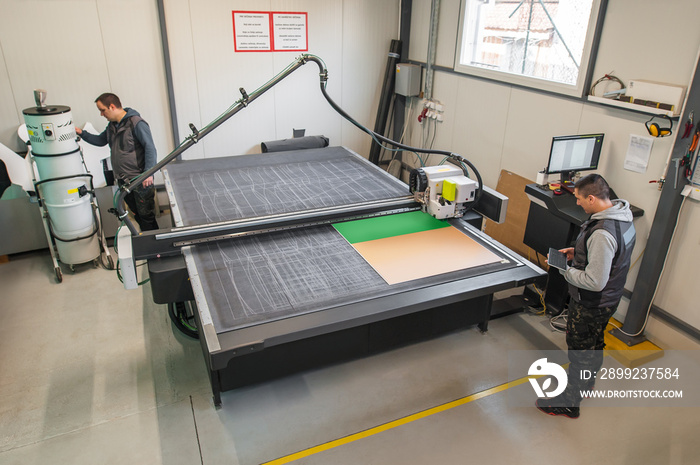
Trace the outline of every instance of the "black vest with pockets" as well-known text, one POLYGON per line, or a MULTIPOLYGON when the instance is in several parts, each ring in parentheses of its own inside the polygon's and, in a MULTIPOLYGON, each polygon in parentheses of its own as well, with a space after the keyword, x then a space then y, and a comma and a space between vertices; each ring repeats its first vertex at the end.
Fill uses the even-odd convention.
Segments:
POLYGON ((627 275, 630 265, 632 252, 636 241, 635 229, 632 222, 625 222, 609 219, 591 220, 584 223, 576 240, 573 267, 582 270, 588 265, 587 242, 595 230, 602 229, 608 231, 615 239, 617 243, 617 249, 613 259, 608 282, 602 290, 597 292, 579 288, 569 283, 569 292, 572 298, 587 307, 599 308, 614 306, 618 304, 623 293, 627 275))
POLYGON ((145 169, 145 149, 137 139, 134 133, 134 128, 140 122, 144 120, 139 116, 135 115, 124 119, 118 123, 112 123, 108 126, 107 137, 111 152, 111 161, 115 178, 123 181, 127 181, 143 173, 145 169))

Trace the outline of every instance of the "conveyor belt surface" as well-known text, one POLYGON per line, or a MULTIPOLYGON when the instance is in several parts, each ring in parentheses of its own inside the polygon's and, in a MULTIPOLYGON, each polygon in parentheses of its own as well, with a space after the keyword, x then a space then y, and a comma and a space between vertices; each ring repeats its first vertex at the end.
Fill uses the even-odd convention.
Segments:
POLYGON ((342 147, 327 148, 198 160, 170 164, 162 170, 171 183, 176 208, 180 216, 177 226, 189 226, 300 211, 401 197, 409 195, 407 186, 384 172, 361 157, 342 147))
POLYGON ((249 326, 254 324, 302 314, 394 294, 513 267, 518 265, 504 256, 504 262, 496 263, 389 286, 381 277, 331 225, 316 227, 241 238, 197 246, 193 249, 193 257, 217 333, 249 326))

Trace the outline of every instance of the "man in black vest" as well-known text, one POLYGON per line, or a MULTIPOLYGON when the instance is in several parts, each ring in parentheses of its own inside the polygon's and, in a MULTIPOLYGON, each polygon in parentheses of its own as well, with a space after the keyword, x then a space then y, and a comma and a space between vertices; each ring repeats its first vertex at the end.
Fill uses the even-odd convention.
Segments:
POLYGON ((574 248, 561 249, 572 264, 566 271, 560 271, 569 284, 570 302, 568 308, 567 331, 566 337, 570 362, 567 387, 563 394, 551 399, 537 399, 537 408, 550 415, 561 415, 577 419, 583 391, 592 390, 596 374, 602 367, 605 329, 609 320, 615 312, 622 296, 636 238, 632 213, 626 200, 610 200, 610 187, 600 175, 592 174, 581 179, 576 183, 574 191, 578 204, 591 218, 582 225, 574 248), (592 373, 589 380, 581 373, 592 373))
MULTIPOLYGON (((89 143, 98 146, 109 145, 111 152, 111 162, 115 177, 120 185, 138 176, 155 165, 157 157, 156 150, 148 124, 143 120, 138 112, 130 108, 123 108, 118 96, 112 93, 104 93, 95 100, 96 105, 102 116, 106 118, 109 122, 104 131, 98 135, 91 134, 76 127, 76 133, 89 143)), ((155 189, 152 175, 139 186, 135 188, 125 196, 125 201, 132 212, 142 231, 159 229, 155 215, 155 189)))

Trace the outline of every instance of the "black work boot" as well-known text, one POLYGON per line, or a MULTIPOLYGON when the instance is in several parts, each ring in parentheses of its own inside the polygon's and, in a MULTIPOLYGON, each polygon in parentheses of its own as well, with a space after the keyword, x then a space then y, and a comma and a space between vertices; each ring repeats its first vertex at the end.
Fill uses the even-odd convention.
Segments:
POLYGON ((549 415, 555 416, 560 415, 565 416, 572 419, 577 419, 580 415, 580 411, 579 407, 559 407, 543 405, 541 398, 536 401, 536 405, 539 410, 549 415))

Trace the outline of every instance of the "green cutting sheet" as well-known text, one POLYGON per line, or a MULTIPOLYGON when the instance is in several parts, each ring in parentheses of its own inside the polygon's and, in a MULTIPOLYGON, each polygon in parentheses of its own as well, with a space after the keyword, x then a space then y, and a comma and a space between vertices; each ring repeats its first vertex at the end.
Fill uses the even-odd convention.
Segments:
POLYGON ((351 221, 333 224, 334 228, 351 244, 398 236, 402 235, 448 227, 451 225, 445 221, 436 219, 430 215, 421 211, 410 212, 351 221))

